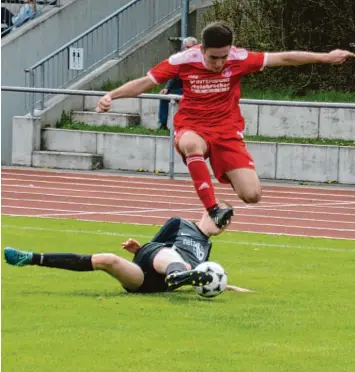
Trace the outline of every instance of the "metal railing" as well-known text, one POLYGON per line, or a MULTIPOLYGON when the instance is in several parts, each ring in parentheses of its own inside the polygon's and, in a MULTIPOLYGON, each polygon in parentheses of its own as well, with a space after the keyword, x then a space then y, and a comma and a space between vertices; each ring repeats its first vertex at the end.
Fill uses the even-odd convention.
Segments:
MULTIPOLYGON (((177 14, 181 7, 182 0, 133 0, 80 35, 35 64, 26 70, 26 86, 37 87, 64 88, 101 64, 112 58, 117 58, 124 49, 132 45, 143 35, 165 20, 177 14)), ((46 98, 45 93, 40 93, 38 98, 34 92, 34 96, 30 97, 30 105, 39 104, 39 109, 43 109, 46 98)))
MULTIPOLYGON (((1 0, 1 38, 8 34, 12 30, 13 26, 12 17, 17 15, 21 8, 25 4, 24 0, 1 0)), ((37 13, 35 18, 40 15, 47 10, 56 7, 60 7, 60 0, 37 0, 36 3, 37 13)), ((29 19, 26 23, 30 21, 29 19)))
MULTIPOLYGON (((170 128, 169 145, 169 176, 172 180, 174 177, 174 133, 173 118, 177 110, 177 104, 181 97, 180 95, 141 94, 136 98, 149 99, 170 100, 168 120, 168 127, 170 128)), ((355 109, 355 104, 349 103, 338 103, 316 102, 288 101, 258 100, 252 99, 241 99, 240 104, 263 105, 278 106, 301 107, 333 108, 355 109)), ((11 86, 2 86, 1 91, 20 92, 30 92, 34 94, 41 93, 67 95, 96 96, 103 96, 108 92, 102 91, 74 90, 68 89, 34 88, 11 86)), ((34 112, 32 111, 30 116, 34 117, 34 112)))
MULTIPOLYGON (((300 107, 327 108, 334 108, 355 109, 355 103, 327 102, 292 101, 271 100, 257 99, 245 99, 241 98, 239 102, 240 104, 261 105, 277 106, 300 107)), ((37 88, 14 86, 1 86, 2 91, 22 92, 43 93, 65 95, 97 96, 103 96, 109 92, 103 91, 81 90, 54 88, 37 88)), ((182 97, 179 95, 166 95, 145 93, 133 98, 135 98, 171 100, 179 101, 182 97)))

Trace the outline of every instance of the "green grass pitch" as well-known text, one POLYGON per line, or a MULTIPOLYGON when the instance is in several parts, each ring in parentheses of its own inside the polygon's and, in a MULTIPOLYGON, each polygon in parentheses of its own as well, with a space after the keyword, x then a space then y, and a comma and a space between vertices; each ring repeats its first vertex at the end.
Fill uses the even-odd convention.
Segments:
MULTIPOLYGON (((214 245, 210 259, 223 265, 228 273, 229 283, 256 290, 256 293, 225 293, 211 300, 200 298, 189 288, 166 294, 147 295, 127 294, 113 278, 102 272, 79 273, 61 270, 33 267, 15 268, 2 263, 2 366, 4 371, 29 372, 70 371, 174 372, 178 371, 209 372, 276 372, 283 371, 326 372, 353 372, 355 367, 355 243, 351 241, 264 235, 227 232, 213 239, 214 245)), ((83 253, 114 252, 129 257, 120 247, 120 243, 130 237, 146 242, 158 230, 158 226, 148 226, 12 217, 2 216, 2 245, 40 252, 64 252, 83 253)))

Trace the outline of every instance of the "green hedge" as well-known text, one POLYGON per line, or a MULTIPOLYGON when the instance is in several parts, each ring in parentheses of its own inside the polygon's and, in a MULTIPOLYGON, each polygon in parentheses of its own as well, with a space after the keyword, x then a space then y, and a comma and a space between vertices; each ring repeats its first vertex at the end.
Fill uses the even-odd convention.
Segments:
MULTIPOLYGON (((223 1, 214 1, 214 4, 204 17, 202 27, 211 21, 220 20, 226 21, 233 29, 235 33, 235 44, 248 49, 266 51, 305 50, 320 52, 327 52, 334 49, 350 49, 349 43, 355 43, 355 0, 225 0, 223 1)), ((291 87, 298 96, 313 91, 329 91, 334 90, 355 93, 355 60, 350 60, 339 66, 318 64, 296 67, 289 67, 266 69, 264 73, 251 75, 244 79, 250 86, 259 89, 271 86, 276 89, 278 88, 291 87)))

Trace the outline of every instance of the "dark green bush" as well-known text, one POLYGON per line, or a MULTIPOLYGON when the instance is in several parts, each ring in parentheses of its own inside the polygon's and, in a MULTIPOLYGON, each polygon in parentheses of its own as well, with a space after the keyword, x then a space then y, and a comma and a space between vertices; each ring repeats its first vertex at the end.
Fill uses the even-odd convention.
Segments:
MULTIPOLYGON (((235 45, 254 50, 270 51, 301 50, 319 52, 328 52, 334 49, 350 49, 349 44, 355 42, 355 0, 228 0, 220 1, 216 0, 210 10, 205 14, 202 26, 212 21, 219 20, 226 21, 233 29, 235 33, 235 45)), ((297 95, 312 91, 327 91, 331 90, 355 92, 355 60, 350 60, 342 65, 333 65, 317 64, 295 67, 289 67, 266 69, 264 73, 248 76, 246 79, 251 86, 259 89, 266 86, 272 86, 276 88, 292 87, 297 95)))

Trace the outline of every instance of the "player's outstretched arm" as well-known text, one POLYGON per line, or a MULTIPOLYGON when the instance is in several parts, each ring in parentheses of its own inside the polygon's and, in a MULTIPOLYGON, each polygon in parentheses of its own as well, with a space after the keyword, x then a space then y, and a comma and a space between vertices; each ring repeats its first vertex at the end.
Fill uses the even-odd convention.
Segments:
POLYGON ((97 103, 96 112, 105 112, 109 110, 111 106, 113 100, 120 98, 126 98, 135 97, 144 92, 152 88, 157 85, 150 77, 146 76, 141 78, 130 81, 108 93, 104 96, 99 99, 97 103))
POLYGON ((269 67, 281 66, 285 66, 300 65, 317 63, 336 64, 340 64, 344 62, 350 58, 355 58, 355 54, 349 51, 336 49, 328 53, 318 53, 310 52, 296 51, 273 53, 267 53, 267 59, 265 65, 269 67))

